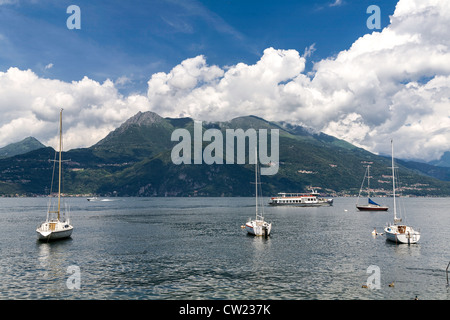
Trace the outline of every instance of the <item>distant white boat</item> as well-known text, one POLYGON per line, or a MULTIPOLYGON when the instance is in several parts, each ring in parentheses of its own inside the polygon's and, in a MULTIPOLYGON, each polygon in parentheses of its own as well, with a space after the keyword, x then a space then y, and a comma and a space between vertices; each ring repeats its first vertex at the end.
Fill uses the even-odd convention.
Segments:
POLYGON ((255 206, 256 210, 256 214, 255 219, 250 219, 245 225, 245 230, 251 235, 268 237, 271 232, 272 224, 264 220, 263 213, 263 205, 258 203, 258 192, 261 192, 261 188, 260 183, 258 183, 259 170, 258 169, 258 162, 257 151, 255 148, 255 159, 256 163, 255 168, 255 196, 256 204, 255 206))
POLYGON ((272 197, 269 201, 269 205, 276 206, 297 206, 302 207, 325 206, 330 206, 334 203, 332 198, 327 198, 321 197, 319 193, 316 190, 312 189, 310 193, 278 193, 278 197, 272 197))
POLYGON ((74 227, 70 224, 70 220, 66 211, 61 212, 61 182, 62 160, 62 114, 63 108, 60 111, 60 118, 59 133, 60 137, 59 146, 59 164, 58 195, 57 210, 51 210, 51 202, 49 202, 46 221, 41 224, 36 230, 39 240, 45 240, 47 241, 67 238, 71 236, 74 227))
POLYGON ((383 206, 373 201, 370 197, 370 161, 367 165, 367 166, 361 187, 359 193, 357 202, 356 206, 358 210, 363 211, 386 211, 390 208, 387 206, 383 206), (359 201, 366 177, 367 177, 367 183, 368 203, 366 204, 359 204, 359 201))
POLYGON ((394 223, 390 224, 386 227, 384 229, 387 240, 397 243, 410 244, 417 243, 421 236, 420 232, 416 230, 411 226, 408 226, 404 224, 401 224, 402 220, 401 218, 397 217, 396 203, 395 184, 395 172, 394 161, 393 142, 391 139, 392 159, 392 169, 393 189, 394 211, 394 223))
POLYGON ((103 202, 114 201, 114 200, 106 198, 102 199, 101 199, 97 197, 91 197, 86 199, 88 200, 86 201, 92 201, 90 202, 98 201, 103 202))

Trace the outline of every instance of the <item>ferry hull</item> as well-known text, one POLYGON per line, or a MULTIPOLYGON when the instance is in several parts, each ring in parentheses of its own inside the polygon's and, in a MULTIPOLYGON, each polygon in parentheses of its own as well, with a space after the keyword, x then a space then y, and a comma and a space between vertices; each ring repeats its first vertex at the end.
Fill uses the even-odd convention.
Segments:
POLYGON ((285 206, 306 207, 329 206, 333 204, 333 198, 325 198, 320 196, 318 192, 314 189, 309 193, 286 193, 282 192, 278 193, 278 196, 272 197, 269 201, 269 205, 274 206, 285 206))
POLYGON ((277 202, 273 200, 272 199, 269 203, 269 205, 274 206, 284 206, 303 207, 313 207, 328 206, 332 206, 333 204, 333 199, 328 199, 323 201, 317 202, 309 202, 311 203, 296 202, 290 203, 292 202, 277 202))

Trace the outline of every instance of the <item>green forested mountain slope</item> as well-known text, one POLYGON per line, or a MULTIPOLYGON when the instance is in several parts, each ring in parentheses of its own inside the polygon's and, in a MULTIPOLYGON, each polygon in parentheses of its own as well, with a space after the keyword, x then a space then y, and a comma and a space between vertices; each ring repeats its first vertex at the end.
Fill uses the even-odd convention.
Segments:
MULTIPOLYGON (((116 196, 253 196, 254 166, 247 164, 173 164, 171 157, 172 148, 179 142, 170 140, 174 129, 181 128, 189 130, 193 141, 194 133, 194 121, 189 118, 163 118, 152 112, 140 112, 128 120, 92 147, 72 150, 63 153, 63 158, 70 161, 64 162, 64 192, 74 194, 91 194, 116 196)), ((222 122, 203 122, 203 131, 212 128, 221 130, 225 141, 226 129, 277 129, 279 129, 279 169, 277 174, 262 176, 263 192, 267 196, 282 192, 305 192, 310 187, 318 187, 321 192, 335 194, 358 194, 365 170, 364 162, 371 162, 371 187, 381 194, 390 194, 390 159, 373 154, 346 142, 324 134, 311 132, 303 127, 267 121, 254 116, 248 116, 222 122)), ((48 193, 51 183, 51 172, 53 164, 49 159, 54 159, 54 151, 50 148, 44 148, 27 153, 0 160, 0 194, 7 195, 24 194, 31 195, 48 193)), ((424 174, 417 170, 412 170, 399 163, 403 192, 412 195, 450 195, 450 182, 441 181, 424 174)), ((212 142, 204 141, 203 148, 212 142)))

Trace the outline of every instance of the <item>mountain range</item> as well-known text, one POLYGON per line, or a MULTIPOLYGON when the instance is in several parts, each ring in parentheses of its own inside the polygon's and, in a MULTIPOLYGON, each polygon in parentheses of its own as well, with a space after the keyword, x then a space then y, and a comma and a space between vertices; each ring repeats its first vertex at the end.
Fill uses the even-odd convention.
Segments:
MULTIPOLYGON (((194 120, 190 118, 164 118, 153 112, 139 112, 90 148, 73 149, 63 153, 64 165, 63 191, 67 194, 110 196, 254 196, 254 165, 246 164, 184 164, 176 165, 172 162, 171 151, 178 141, 171 141, 171 136, 175 129, 185 129, 194 136, 194 120)), ((376 155, 337 138, 302 127, 281 122, 271 122, 255 116, 247 116, 221 122, 203 122, 203 130, 218 129, 225 135, 225 129, 279 129, 279 172, 273 176, 262 176, 263 195, 269 196, 281 192, 305 192, 313 186, 323 193, 335 195, 358 195, 367 163, 371 163, 371 188, 376 190, 379 195, 389 195, 391 186, 390 158, 376 155)), ((0 195, 46 195, 52 191, 52 171, 56 150, 42 146, 16 153, 9 151, 7 158, 0 158, 0 195)), ((399 169, 402 194, 422 196, 446 196, 450 194, 450 168, 398 160, 399 169)), ((203 142, 203 148, 210 143, 203 142)), ((15 144, 17 150, 20 144, 15 144)))
POLYGON ((430 161, 429 164, 436 166, 446 167, 450 167, 450 151, 448 151, 444 153, 439 160, 430 161))
POLYGON ((35 138, 33 137, 28 137, 23 140, 19 142, 16 143, 12 143, 2 148, 0 148, 0 159, 11 157, 13 156, 22 154, 45 147, 45 145, 44 145, 35 138))

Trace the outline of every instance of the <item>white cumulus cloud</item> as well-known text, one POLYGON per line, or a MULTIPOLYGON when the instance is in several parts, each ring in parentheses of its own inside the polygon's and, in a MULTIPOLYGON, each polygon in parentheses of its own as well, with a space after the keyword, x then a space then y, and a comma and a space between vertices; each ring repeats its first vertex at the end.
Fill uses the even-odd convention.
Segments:
POLYGON ((152 110, 162 115, 171 116, 189 116, 205 120, 216 120, 239 115, 256 114, 263 116, 272 115, 271 107, 278 105, 282 88, 279 84, 292 79, 297 76, 304 70, 305 61, 296 50, 276 50, 268 47, 258 62, 252 66, 242 63, 222 69, 216 66, 208 66, 204 57, 199 56, 193 59, 187 59, 168 73, 158 73, 152 76, 148 83, 148 97, 152 110))
POLYGON ((305 125, 343 139, 374 152, 389 153, 391 137, 396 140, 396 156, 432 160, 449 151, 450 133, 450 0, 399 0, 389 25, 381 31, 371 32, 355 40, 351 47, 334 56, 315 63, 312 72, 305 74, 305 64, 314 52, 314 44, 305 49, 303 56, 296 50, 267 48, 259 60, 252 64, 239 63, 229 66, 208 65, 206 57, 202 55, 184 60, 169 71, 149 75, 147 94, 121 95, 117 88, 126 78, 118 79, 115 84, 109 80, 100 83, 86 77, 71 83, 38 77, 33 71, 12 68, 0 73, 0 144, 5 145, 33 135, 44 143, 54 144, 59 107, 65 108, 66 149, 92 145, 138 111, 150 110, 169 117, 189 116, 199 120, 218 121, 251 114, 275 121, 285 121, 305 125))
POLYGON ((254 114, 270 120, 280 120, 303 124, 344 139, 375 152, 389 153, 389 142, 391 137, 402 142, 398 148, 398 156, 431 160, 449 150, 450 140, 450 106, 448 98, 450 94, 450 28, 450 2, 445 0, 400 0, 392 17, 390 25, 380 32, 373 32, 357 39, 349 49, 341 52, 336 56, 315 63, 313 74, 304 74, 305 62, 314 47, 307 48, 303 57, 295 50, 266 49, 260 60, 253 65, 239 64, 221 69, 215 66, 208 66, 204 57, 184 61, 170 72, 154 75, 149 82, 148 97, 152 109, 166 116, 187 116, 207 120, 215 120, 250 114, 254 114), (198 64, 190 72, 188 67, 195 60, 198 64), (178 82, 188 85, 188 90, 183 90, 178 82), (211 75, 208 80, 203 72, 211 75))
POLYGON ((147 110, 147 99, 137 96, 124 97, 120 95, 112 82, 108 80, 101 84, 86 77, 79 81, 69 83, 57 80, 39 78, 32 70, 22 70, 15 68, 11 68, 4 72, 0 72, 0 111, 2 115, 0 119, 0 140, 2 145, 18 141, 28 136, 34 136, 46 145, 57 146, 56 139, 58 131, 58 120, 60 107, 64 109, 65 149, 90 146, 98 141, 128 118, 141 110, 147 110))

